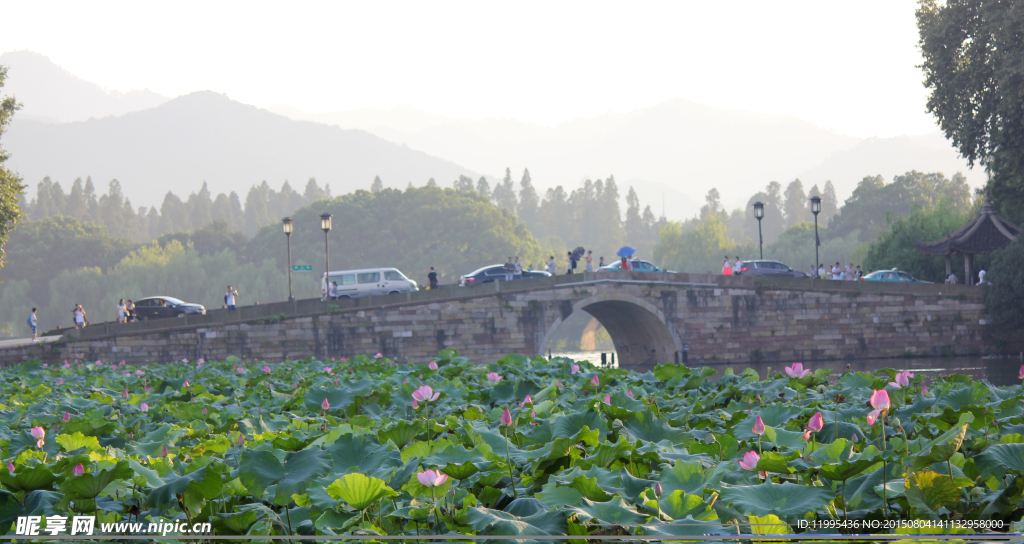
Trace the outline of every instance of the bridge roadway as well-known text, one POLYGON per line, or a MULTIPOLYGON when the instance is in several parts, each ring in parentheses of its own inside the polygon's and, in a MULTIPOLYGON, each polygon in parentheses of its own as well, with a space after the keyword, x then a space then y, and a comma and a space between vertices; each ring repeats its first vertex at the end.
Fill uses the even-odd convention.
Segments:
POLYGON ((983 287, 795 279, 628 272, 601 272, 519 280, 468 287, 448 286, 418 292, 326 302, 315 299, 240 307, 238 311, 210 310, 207 315, 124 324, 113 322, 92 324, 83 330, 49 331, 63 337, 45 344, 0 347, 0 366, 35 359, 57 362, 66 359, 129 361, 135 363, 205 358, 215 360, 231 355, 263 361, 337 357, 379 353, 400 361, 426 361, 441 349, 454 348, 475 362, 488 363, 507 353, 545 355, 552 333, 574 312, 583 311, 595 317, 608 330, 619 356, 620 366, 643 370, 657 363, 685 360, 692 362, 799 361, 913 355, 980 354, 988 352, 983 287))

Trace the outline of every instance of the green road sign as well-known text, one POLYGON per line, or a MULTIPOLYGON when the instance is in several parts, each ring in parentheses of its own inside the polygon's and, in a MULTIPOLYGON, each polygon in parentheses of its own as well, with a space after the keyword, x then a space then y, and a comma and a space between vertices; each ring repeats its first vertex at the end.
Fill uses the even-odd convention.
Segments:
POLYGON ((292 270, 295 271, 311 271, 312 269, 311 265, 293 265, 292 270))

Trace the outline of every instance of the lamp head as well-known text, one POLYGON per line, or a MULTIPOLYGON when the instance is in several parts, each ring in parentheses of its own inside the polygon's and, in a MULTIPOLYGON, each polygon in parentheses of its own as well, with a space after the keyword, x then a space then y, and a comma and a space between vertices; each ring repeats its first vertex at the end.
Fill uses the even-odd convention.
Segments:
POLYGON ((332 214, 325 213, 320 215, 321 221, 321 228, 325 233, 331 230, 332 226, 332 214))
POLYGON ((293 220, 289 217, 287 217, 282 220, 283 226, 283 232, 287 235, 292 234, 293 230, 293 220))
POLYGON ((817 215, 821 210, 821 198, 817 196, 810 197, 811 206, 811 210, 814 215, 817 215))
POLYGON ((753 204, 754 210, 754 215, 756 219, 761 220, 764 216, 764 206, 762 202, 756 202, 753 204))

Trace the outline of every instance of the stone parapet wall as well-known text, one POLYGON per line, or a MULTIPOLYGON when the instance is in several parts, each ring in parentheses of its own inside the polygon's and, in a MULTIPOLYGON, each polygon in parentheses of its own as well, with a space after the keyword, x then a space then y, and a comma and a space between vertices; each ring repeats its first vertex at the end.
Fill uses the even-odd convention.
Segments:
POLYGON ((215 311, 203 316, 124 325, 101 324, 67 334, 60 342, 0 350, 0 364, 7 366, 35 358, 55 364, 67 359, 118 361, 141 363, 203 358, 217 360, 233 355, 251 360, 278 361, 286 359, 325 358, 379 353, 400 361, 425 362, 444 348, 454 348, 475 362, 488 363, 507 353, 545 354, 549 336, 572 312, 584 310, 596 316, 609 331, 624 365, 643 370, 656 363, 681 359, 684 349, 690 362, 806 361, 853 358, 986 353, 989 345, 985 332, 984 287, 891 284, 785 279, 755 282, 752 278, 678 274, 604 273, 523 280, 508 284, 446 289, 333 303, 302 301, 247 307, 237 312, 215 311))

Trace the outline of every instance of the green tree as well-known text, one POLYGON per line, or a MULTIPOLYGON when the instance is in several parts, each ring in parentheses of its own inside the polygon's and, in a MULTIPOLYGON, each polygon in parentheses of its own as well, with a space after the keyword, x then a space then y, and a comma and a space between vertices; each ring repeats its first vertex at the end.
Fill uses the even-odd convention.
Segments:
MULTIPOLYGON (((457 190, 464 191, 474 191, 475 189, 474 183, 472 179, 464 175, 460 175, 458 179, 453 183, 453 187, 457 190)), ((379 192, 378 190, 373 192, 379 192)))
POLYGON ((501 183, 496 185, 492 195, 497 206, 507 209, 514 214, 517 207, 516 196, 513 184, 510 168, 506 168, 506 173, 501 183))
MULTIPOLYGON (((945 277, 945 262, 943 257, 924 254, 916 249, 914 241, 930 241, 939 239, 960 228, 973 217, 972 210, 959 210, 948 202, 943 202, 936 206, 929 208, 916 206, 908 216, 902 217, 890 215, 887 227, 869 246, 864 261, 865 270, 873 270, 897 268, 908 272, 916 277, 927 281, 942 282, 945 277)), ((976 262, 980 266, 984 266, 985 257, 981 256, 976 262)))
POLYGON ((378 193, 383 190, 383 186, 382 181, 378 174, 374 179, 370 189, 374 193, 378 193))
POLYGON ((1015 340, 1019 342, 1024 336, 1024 312, 1020 312, 1024 304, 1024 243, 1019 237, 1018 240, 992 255, 991 263, 986 272, 986 283, 990 283, 987 294, 987 305, 992 327, 1001 349, 1005 349, 1005 342, 1015 340))
POLYGON ((532 229, 536 228, 538 217, 540 201, 537 193, 532 183, 532 180, 528 169, 524 169, 524 173, 520 182, 519 201, 517 211, 518 216, 528 227, 532 229))
POLYGON ((917 12, 919 44, 924 60, 921 66, 925 76, 925 85, 930 91, 927 108, 936 118, 941 129, 972 167, 976 163, 984 165, 990 174, 989 189, 1000 212, 1014 223, 1024 222, 1024 76, 1024 40, 1020 37, 1024 24, 1024 6, 1019 2, 992 0, 921 0, 917 12))
POLYGON ((786 229, 796 224, 807 220, 807 216, 810 214, 808 198, 804 191, 802 182, 798 178, 788 184, 785 191, 784 209, 786 229))
POLYGON ((737 254, 751 255, 753 250, 748 244, 740 245, 726 235, 727 226, 719 214, 711 214, 705 219, 697 221, 687 231, 682 223, 670 222, 660 229, 660 239, 653 251, 655 263, 664 268, 680 272, 701 273, 721 273, 723 256, 729 255, 730 260, 737 254))
POLYGON ((481 176, 477 182, 476 191, 482 196, 488 199, 492 198, 490 186, 485 176, 481 176))

